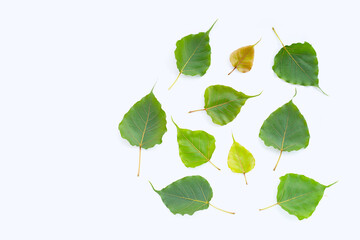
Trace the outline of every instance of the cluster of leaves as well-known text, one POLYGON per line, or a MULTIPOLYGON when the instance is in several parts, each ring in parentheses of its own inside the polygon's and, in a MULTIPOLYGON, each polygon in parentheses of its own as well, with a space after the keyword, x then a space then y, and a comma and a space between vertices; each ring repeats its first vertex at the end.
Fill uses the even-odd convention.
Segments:
MULTIPOLYGON (((166 130, 166 115, 152 91, 131 107, 119 125, 120 135, 132 145, 139 147, 139 160, 138 177, 140 172, 141 148, 147 149, 161 143, 166 130)), ((293 102, 295 96, 289 101, 269 115, 260 129, 259 136, 266 146, 271 146, 280 151, 280 155, 274 169, 275 170, 284 151, 294 151, 308 147, 310 135, 306 120, 297 107, 293 102)), ((305 86, 315 86, 323 92, 319 87, 318 72, 318 62, 315 50, 309 43, 295 43, 289 46, 285 46, 274 29, 273 30, 283 46, 274 58, 273 70, 278 77, 289 83, 305 86)), ((161 190, 156 190, 150 182, 153 190, 159 194, 166 207, 174 214, 187 214, 191 215, 200 210, 206 209, 210 206, 225 212, 235 214, 215 207, 210 202, 213 195, 212 189, 207 180, 200 176, 188 176, 174 182, 161 190)), ((310 217, 321 199, 326 188, 332 185, 325 186, 305 176, 291 173, 281 177, 277 197, 277 203, 269 207, 279 205, 290 214, 297 216, 299 220, 310 217)), ((206 73, 211 63, 211 51, 209 34, 216 22, 207 31, 185 36, 176 43, 175 57, 179 75, 169 89, 172 88, 182 74, 193 76, 197 75, 202 76, 206 73)), ((256 97, 260 95, 249 96, 228 86, 214 85, 207 88, 204 95, 204 109, 190 111, 189 113, 204 111, 209 115, 214 123, 221 126, 226 125, 234 120, 248 99, 256 97)), ((172 118, 172 120, 177 130, 177 138, 180 159, 186 167, 193 168, 197 167, 208 162, 218 169, 211 160, 215 147, 215 137, 205 131, 180 128, 172 118)), ((255 159, 251 152, 237 142, 232 135, 233 142, 228 155, 228 168, 235 173, 243 173, 247 185, 246 173, 250 172, 255 166, 255 159)), ((246 73, 252 69, 254 58, 254 48, 260 41, 255 44, 239 48, 230 54, 230 62, 233 67, 229 75, 237 69, 240 73, 246 73)))

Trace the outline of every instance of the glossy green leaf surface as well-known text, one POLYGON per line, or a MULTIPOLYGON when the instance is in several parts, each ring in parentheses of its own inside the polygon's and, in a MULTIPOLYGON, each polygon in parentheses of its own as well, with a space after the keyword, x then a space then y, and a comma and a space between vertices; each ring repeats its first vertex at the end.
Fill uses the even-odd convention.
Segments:
POLYGON ((278 186, 277 203, 271 206, 279 205, 286 211, 290 214, 296 216, 300 220, 310 217, 312 215, 323 196, 325 189, 331 186, 336 183, 326 186, 321 184, 314 180, 303 175, 300 175, 291 173, 280 177, 280 183, 278 186))
POLYGON ((247 99, 258 96, 258 95, 253 96, 249 96, 230 87, 221 85, 214 85, 208 87, 205 91, 204 97, 205 101, 204 109, 201 109, 188 112, 190 113, 200 111, 205 111, 211 118, 214 123, 220 125, 225 125, 234 120, 247 100, 247 99))
POLYGON ((232 214, 234 214, 233 212, 229 212, 218 208, 209 203, 213 195, 212 189, 210 185, 206 179, 200 176, 188 176, 174 182, 169 185, 161 190, 156 190, 151 183, 150 183, 154 191, 159 194, 163 202, 170 211, 174 214, 178 214, 185 215, 185 214, 192 215, 197 211, 207 209, 210 205, 219 210, 232 214))
POLYGON ((295 104, 291 100, 275 111, 265 120, 260 130, 259 136, 264 142, 266 146, 271 146, 279 150, 280 150, 280 154, 279 159, 274 169, 274 171, 280 159, 281 155, 283 151, 288 151, 288 152, 308 147, 310 137, 309 130, 305 119, 295 104))
POLYGON ((208 69, 211 63, 211 48, 209 42, 210 41, 209 34, 216 22, 210 27, 209 31, 201 32, 197 34, 192 34, 188 35, 177 41, 176 46, 175 52, 176 64, 179 71, 179 74, 174 83, 170 86, 169 90, 173 86, 178 79, 181 74, 192 76, 198 75, 203 76, 208 69))
POLYGON ((194 131, 187 129, 182 129, 173 121, 177 129, 177 139, 179 147, 179 154, 181 159, 185 166, 193 168, 201 165, 205 163, 209 162, 215 167, 220 170, 220 169, 213 164, 210 160, 215 149, 215 138, 211 135, 204 131, 200 130, 194 131))
POLYGON ((291 45, 285 46, 279 51, 275 57, 274 62, 273 69, 277 76, 282 79, 289 83, 301 85, 306 86, 318 86, 319 82, 318 77, 318 62, 314 48, 307 42, 302 43, 295 43, 291 45))
MULTIPOLYGON (((147 149, 162 143, 162 137, 167 130, 166 127, 166 113, 162 110, 161 105, 154 95, 152 90, 151 92, 136 103, 135 103, 125 115, 119 125, 119 129, 122 137, 128 141, 131 145, 135 146, 139 146, 140 150, 140 155, 142 148, 147 149)), ((140 168, 140 158, 141 155, 139 157, 139 170, 140 168)))
POLYGON ((301 43, 296 43, 289 45, 284 45, 274 30, 275 33, 279 39, 283 47, 276 55, 274 59, 274 64, 272 68, 278 77, 289 83, 294 84, 305 86, 314 86, 318 88, 322 91, 319 86, 319 82, 318 75, 319 72, 317 55, 315 50, 312 45, 307 42, 301 43))
POLYGON ((177 214, 177 213, 182 215, 187 214, 191 215, 195 212, 201 210, 209 208, 209 203, 213 195, 210 185, 206 179, 200 176, 188 176, 176 181, 159 191, 153 188, 155 192, 159 194, 163 202, 166 206, 173 214, 177 214))
POLYGON ((253 169, 255 165, 255 159, 251 153, 244 147, 237 142, 235 140, 233 136, 233 143, 230 149, 228 156, 228 166, 231 170, 232 172, 239 173, 243 173, 244 175, 246 184, 248 183, 247 182, 245 174, 253 169))

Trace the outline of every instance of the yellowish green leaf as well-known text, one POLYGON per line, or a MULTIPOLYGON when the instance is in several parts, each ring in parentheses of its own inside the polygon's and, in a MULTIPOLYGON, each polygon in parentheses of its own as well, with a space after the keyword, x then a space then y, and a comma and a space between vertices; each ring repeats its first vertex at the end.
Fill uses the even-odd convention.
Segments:
POLYGON ((231 170, 232 172, 239 173, 243 173, 244 175, 245 181, 247 185, 247 181, 245 173, 249 172, 250 171, 254 168, 255 164, 255 160, 252 154, 244 147, 237 142, 235 140, 233 135, 233 143, 230 149, 228 156, 228 166, 231 170))
POLYGON ((238 49, 232 52, 230 56, 230 61, 233 67, 234 67, 232 71, 227 75, 229 75, 236 69, 240 72, 245 73, 250 71, 253 65, 254 57, 254 47, 259 43, 261 39, 258 42, 253 45, 245 46, 238 49))

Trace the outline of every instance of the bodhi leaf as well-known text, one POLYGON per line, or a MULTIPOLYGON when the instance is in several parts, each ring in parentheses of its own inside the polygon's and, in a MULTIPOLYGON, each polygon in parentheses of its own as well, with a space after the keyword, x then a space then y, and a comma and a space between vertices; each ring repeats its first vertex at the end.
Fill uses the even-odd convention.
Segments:
POLYGON ((193 168, 201 165, 208 162, 212 164, 216 169, 221 170, 213 164, 210 160, 215 149, 215 138, 211 135, 202 130, 192 131, 193 130, 179 128, 177 124, 172 120, 177 129, 177 139, 179 147, 179 154, 181 159, 185 166, 193 168))
POLYGON ((136 103, 135 103, 125 115, 119 125, 119 129, 122 137, 127 140, 131 145, 135 146, 139 146, 139 164, 137 177, 140 173, 141 151, 142 148, 146 149, 151 148, 157 144, 162 144, 162 137, 167 130, 166 127, 166 113, 162 110, 161 105, 154 95, 152 89, 151 92, 136 103))
POLYGON ((294 84, 305 86, 312 86, 316 87, 320 90, 326 95, 326 94, 319 86, 318 71, 319 73, 318 64, 318 60, 314 49, 308 42, 300 43, 295 43, 291 45, 284 45, 274 28, 272 29, 276 35, 281 43, 283 47, 277 54, 274 59, 274 64, 272 68, 278 77, 284 80, 289 83, 294 84))
POLYGON ((197 211, 201 210, 208 209, 209 205, 217 209, 227 213, 234 214, 236 213, 226 211, 218 208, 211 204, 210 201, 213 195, 212 189, 210 185, 206 179, 200 176, 187 176, 172 183, 166 187, 161 190, 156 190, 150 182, 151 185, 154 191, 159 194, 163 202, 170 211, 174 214, 178 214, 185 215, 185 214, 192 215, 197 211))
POLYGON ((264 142, 266 146, 271 146, 279 150, 280 150, 280 155, 274 168, 274 172, 278 164, 281 157, 283 150, 288 152, 308 147, 310 137, 309 130, 305 119, 297 107, 293 102, 293 100, 291 100, 282 106, 272 113, 270 115, 264 122, 260 130, 259 136, 264 142))
POLYGON ((215 24, 217 19, 213 24, 208 31, 195 34, 191 34, 186 36, 179 40, 176 44, 175 55, 177 67, 179 71, 179 74, 173 84, 169 87, 169 91, 175 83, 176 83, 182 73, 183 74, 193 76, 197 75, 202 76, 206 73, 211 63, 211 48, 209 44, 209 34, 215 24))
POLYGON ((235 140, 233 135, 233 143, 230 149, 228 156, 228 166, 231 170, 232 172, 239 173, 243 173, 244 175, 245 181, 248 185, 245 173, 249 172, 250 171, 254 168, 255 164, 255 160, 253 156, 246 148, 242 146, 237 142, 235 140))
POLYGON ((278 186, 277 199, 277 203, 266 208, 259 210, 264 210, 272 207, 278 205, 282 207, 286 211, 290 214, 296 216, 300 220, 310 217, 312 215, 323 196, 325 189, 331 186, 336 183, 336 182, 327 186, 321 184, 312 179, 305 176, 291 173, 280 177, 280 183, 278 186))
POLYGON ((240 72, 245 73, 250 71, 253 65, 254 57, 254 47, 259 43, 261 39, 259 41, 252 45, 242 47, 232 52, 230 56, 230 61, 233 67, 234 67, 232 71, 227 74, 229 75, 236 69, 240 72))
POLYGON ((201 111, 205 111, 212 119, 215 124, 221 125, 225 125, 234 120, 239 113, 241 108, 249 98, 252 98, 260 95, 261 93, 257 95, 253 96, 249 96, 230 87, 221 85, 214 85, 209 87, 205 90, 205 94, 204 96, 205 100, 205 104, 204 109, 194 110, 188 112, 191 113, 201 111))

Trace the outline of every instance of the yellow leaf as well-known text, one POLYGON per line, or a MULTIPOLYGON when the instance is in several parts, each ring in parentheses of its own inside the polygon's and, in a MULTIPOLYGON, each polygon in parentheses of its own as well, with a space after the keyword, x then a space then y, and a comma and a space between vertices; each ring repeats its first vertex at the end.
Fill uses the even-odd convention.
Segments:
POLYGON ((254 57, 254 48, 256 44, 260 42, 261 38, 258 42, 253 45, 242 47, 238 49, 231 53, 230 57, 230 61, 232 65, 234 68, 228 75, 230 75, 236 68, 239 72, 245 73, 250 71, 253 65, 254 57))

